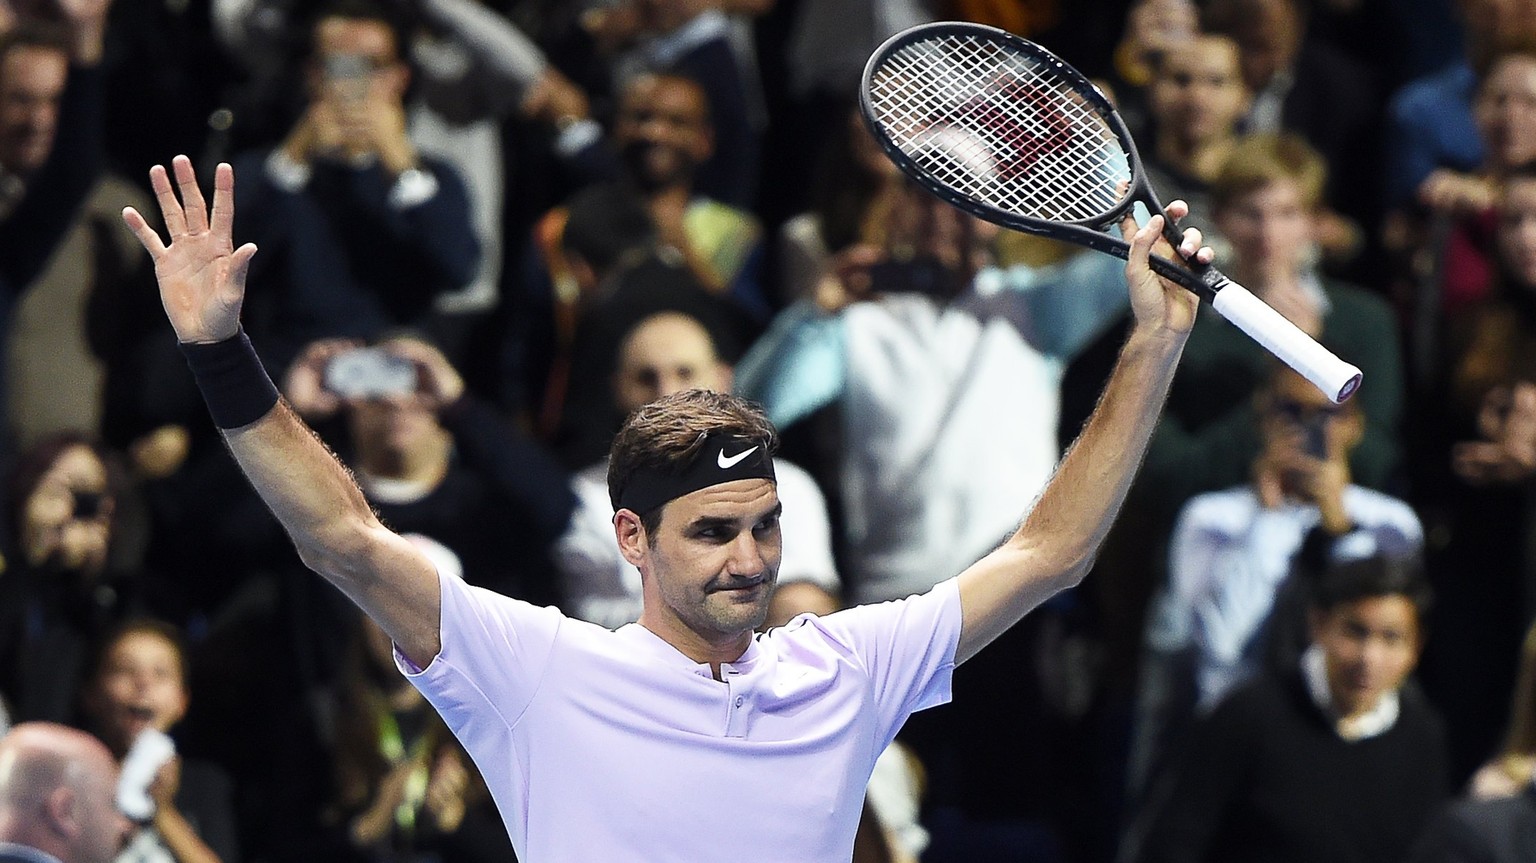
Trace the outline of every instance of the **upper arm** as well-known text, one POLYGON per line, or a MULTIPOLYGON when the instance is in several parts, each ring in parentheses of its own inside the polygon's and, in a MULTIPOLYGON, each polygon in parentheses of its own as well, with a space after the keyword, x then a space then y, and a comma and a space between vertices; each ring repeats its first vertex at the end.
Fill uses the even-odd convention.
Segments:
POLYGON ((409 540, 376 523, 363 528, 359 551, 350 565, 342 562, 339 566, 311 565, 324 574, 386 633, 404 656, 418 667, 425 668, 437 655, 441 647, 441 588, 437 568, 426 555, 409 540))

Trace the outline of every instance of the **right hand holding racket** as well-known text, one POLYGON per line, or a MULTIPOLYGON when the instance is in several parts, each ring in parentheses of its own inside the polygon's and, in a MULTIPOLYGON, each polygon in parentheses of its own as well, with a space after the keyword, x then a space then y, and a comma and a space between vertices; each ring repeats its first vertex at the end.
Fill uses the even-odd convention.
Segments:
POLYGON ((1128 213, 1121 221, 1120 228, 1123 237, 1130 245, 1125 271, 1134 315, 1139 328, 1150 334, 1183 339, 1192 328, 1199 310, 1199 297, 1172 280, 1157 275, 1150 266, 1150 254, 1157 254, 1165 258, 1195 260, 1208 265, 1214 257, 1214 250, 1202 244, 1202 233, 1196 228, 1185 229, 1179 249, 1174 250, 1163 237, 1165 219, 1176 222, 1188 214, 1188 205, 1180 199, 1168 204, 1167 215, 1153 215, 1146 225, 1138 226, 1133 215, 1128 213))

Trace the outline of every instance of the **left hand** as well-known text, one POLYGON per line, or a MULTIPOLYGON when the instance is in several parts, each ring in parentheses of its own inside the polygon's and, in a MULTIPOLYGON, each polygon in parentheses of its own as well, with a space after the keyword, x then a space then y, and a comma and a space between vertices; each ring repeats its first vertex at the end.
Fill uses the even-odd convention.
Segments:
POLYGON ((1133 310, 1138 328, 1157 334, 1184 338, 1193 326, 1199 307, 1199 299, 1194 293, 1172 281, 1159 277, 1149 266, 1150 255, 1155 254, 1173 261, 1191 258, 1208 265, 1214 258, 1214 250, 1202 244, 1202 233, 1196 228, 1186 229, 1177 252, 1161 237, 1165 218, 1177 221, 1188 214, 1188 204, 1177 199, 1167 206, 1167 216, 1155 213, 1146 225, 1137 227, 1133 214, 1127 214, 1121 223, 1122 236, 1131 244, 1125 271, 1133 310))

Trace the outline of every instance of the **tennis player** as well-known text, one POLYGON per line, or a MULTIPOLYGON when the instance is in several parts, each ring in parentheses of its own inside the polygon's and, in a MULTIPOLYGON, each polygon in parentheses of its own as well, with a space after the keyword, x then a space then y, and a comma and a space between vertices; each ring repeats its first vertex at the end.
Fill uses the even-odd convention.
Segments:
MULTIPOLYGON (((250 481, 292 537, 302 559, 368 613, 395 642, 399 667, 440 711, 488 782, 521 859, 537 861, 848 861, 872 764, 911 712, 947 701, 952 671, 1042 601, 1084 578, 1139 464, 1197 309, 1193 293, 1156 277, 1147 264, 1163 218, 1121 225, 1132 247, 1126 272, 1136 323, 1094 415, 1015 535, 987 557, 921 596, 797 620, 760 636, 780 557, 779 511, 772 456, 776 433, 754 406, 730 396, 691 390, 654 403, 631 416, 613 443, 609 479, 617 544, 642 575, 644 606, 639 622, 611 631, 440 576, 423 553, 379 523, 348 472, 280 399, 239 326, 239 313, 254 245, 232 247, 233 171, 220 164, 210 213, 187 157, 177 156, 171 171, 156 165, 151 178, 171 244, 129 208, 123 218, 154 258, 162 301, 216 424, 250 481)), ((1180 251, 1211 259, 1196 230, 1188 230, 1180 251)), ((1188 208, 1175 201, 1168 214, 1179 219, 1188 208)))

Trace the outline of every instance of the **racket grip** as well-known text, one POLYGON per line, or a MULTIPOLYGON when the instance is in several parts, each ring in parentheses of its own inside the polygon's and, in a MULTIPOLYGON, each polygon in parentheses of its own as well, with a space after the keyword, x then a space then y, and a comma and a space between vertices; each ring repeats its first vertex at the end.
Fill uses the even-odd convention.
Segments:
POLYGON ((1358 368, 1342 360, 1241 285, 1223 277, 1217 285, 1213 305, 1218 312, 1316 386, 1335 403, 1343 403, 1358 390, 1363 376, 1358 368))

